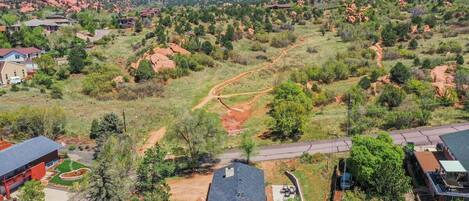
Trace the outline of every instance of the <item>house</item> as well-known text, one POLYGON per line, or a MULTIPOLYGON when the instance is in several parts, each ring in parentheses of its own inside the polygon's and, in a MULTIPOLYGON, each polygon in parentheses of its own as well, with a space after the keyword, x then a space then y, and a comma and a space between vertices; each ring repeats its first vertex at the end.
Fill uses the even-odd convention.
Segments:
POLYGON ((11 61, 20 62, 23 64, 25 64, 28 70, 28 74, 32 74, 37 71, 38 67, 33 61, 33 59, 38 57, 42 54, 42 50, 38 49, 34 47, 31 47, 27 48, 8 48, 0 49, 0 62, 11 61))
POLYGON ((210 185, 207 200, 208 201, 266 201, 265 188, 264 174, 263 170, 247 165, 240 163, 233 163, 233 164, 217 170, 214 173, 212 181, 210 185))
POLYGON ((34 47, 30 47, 26 48, 0 48, 0 60, 1 62, 6 61, 10 61, 25 62, 32 61, 32 59, 40 56, 42 52, 43 51, 39 49, 34 47))
POLYGON ((143 9, 140 13, 140 16, 142 19, 147 18, 151 18, 159 14, 160 13, 160 9, 158 8, 147 8, 143 9))
POLYGON ((0 86, 5 85, 13 84, 17 84, 23 81, 28 75, 28 71, 27 67, 24 63, 11 61, 8 61, 4 62, 0 62, 0 86))
POLYGON ((21 143, 13 145, 5 149, 0 151, 0 201, 3 195, 9 200, 12 189, 16 189, 25 182, 32 179, 39 180, 45 176, 46 170, 59 160, 58 150, 63 146, 43 136, 37 136, 39 137, 32 138, 21 143))
POLYGON ((134 27, 137 20, 135 19, 137 18, 131 17, 122 17, 124 18, 119 18, 118 20, 118 24, 120 28, 125 29, 134 27))
POLYGON ((440 136, 442 142, 437 145, 436 151, 415 152, 414 154, 418 173, 425 182, 430 192, 434 199, 441 201, 458 199, 469 200, 469 175, 467 170, 469 170, 469 147, 467 143, 469 140, 469 130, 468 130, 458 132, 440 136))
POLYGON ((274 3, 276 4, 271 4, 264 7, 267 9, 290 9, 291 7, 291 5, 289 4, 282 4, 274 3))
POLYGON ((51 32, 57 31, 60 27, 73 25, 72 24, 75 22, 64 17, 57 15, 54 15, 50 16, 45 19, 34 19, 27 21, 17 23, 8 28, 12 31, 17 31, 23 26, 32 28, 41 27, 46 31, 51 32))

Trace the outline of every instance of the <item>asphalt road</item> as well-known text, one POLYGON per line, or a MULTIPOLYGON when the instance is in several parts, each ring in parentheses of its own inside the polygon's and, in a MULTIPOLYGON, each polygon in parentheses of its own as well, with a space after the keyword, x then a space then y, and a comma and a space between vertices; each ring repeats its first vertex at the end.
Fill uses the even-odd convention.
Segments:
MULTIPOLYGON (((284 159, 299 157, 302 153, 307 152, 312 154, 315 153, 333 153, 349 151, 351 146, 351 138, 340 138, 342 139, 310 142, 293 143, 261 147, 257 155, 251 158, 252 161, 262 161, 284 159)), ((419 146, 430 145, 434 145, 442 141, 438 136, 450 133, 469 129, 469 123, 462 123, 460 124, 455 124, 431 127, 424 127, 412 129, 391 131, 390 133, 396 144, 404 145, 408 142, 412 142, 419 146)), ((243 157, 240 150, 230 150, 219 156, 220 162, 229 162, 238 159, 243 159, 243 157)))

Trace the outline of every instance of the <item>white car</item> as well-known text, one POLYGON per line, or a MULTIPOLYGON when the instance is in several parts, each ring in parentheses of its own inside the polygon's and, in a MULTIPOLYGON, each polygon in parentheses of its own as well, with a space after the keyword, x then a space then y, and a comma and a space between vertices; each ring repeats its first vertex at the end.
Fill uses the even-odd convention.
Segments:
POLYGON ((17 76, 14 76, 10 78, 10 84, 18 84, 22 82, 22 79, 21 78, 17 76))

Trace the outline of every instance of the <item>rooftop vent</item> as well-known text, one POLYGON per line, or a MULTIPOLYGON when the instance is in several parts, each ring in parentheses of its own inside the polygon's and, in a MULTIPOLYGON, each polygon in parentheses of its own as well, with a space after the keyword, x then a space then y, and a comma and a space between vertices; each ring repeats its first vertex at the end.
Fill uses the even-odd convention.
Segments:
POLYGON ((227 167, 229 168, 225 168, 225 178, 231 177, 234 176, 234 168, 232 167, 227 167))

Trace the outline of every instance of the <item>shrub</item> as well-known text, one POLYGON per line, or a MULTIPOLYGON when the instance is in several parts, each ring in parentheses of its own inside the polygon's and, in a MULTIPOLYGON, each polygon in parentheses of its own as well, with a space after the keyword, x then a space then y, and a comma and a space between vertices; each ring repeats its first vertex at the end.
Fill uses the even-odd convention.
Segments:
POLYGON ((349 103, 349 102, 353 105, 365 105, 367 101, 367 95, 363 89, 357 86, 354 86, 347 91, 343 98, 343 101, 347 103, 349 103))
POLYGON ((271 45, 272 47, 281 48, 286 47, 292 43, 296 42, 297 36, 295 35, 291 32, 284 32, 282 33, 281 33, 272 38, 271 45))
POLYGON ((418 43, 416 39, 412 39, 409 43, 409 49, 413 50, 417 49, 418 45, 418 43))
POLYGON ((70 71, 66 68, 60 67, 62 68, 59 68, 55 74, 56 79, 60 80, 64 80, 68 79, 70 75, 70 71))
POLYGON ((46 87, 49 90, 53 83, 53 81, 52 77, 44 73, 40 72, 33 77, 32 82, 37 85, 41 85, 46 87))
POLYGON ((62 88, 57 85, 53 85, 51 88, 51 93, 50 91, 51 98, 56 99, 62 99, 63 95, 62 88))
POLYGON ((358 84, 361 88, 366 90, 367 89, 371 86, 371 80, 367 77, 369 76, 363 76, 365 77, 361 78, 358 84))
POLYGON ((13 84, 10 89, 10 91, 14 92, 18 92, 20 90, 17 84, 13 84))
POLYGON ((431 60, 429 58, 425 58, 422 63, 422 68, 424 69, 428 69, 432 68, 431 60))
POLYGON ((430 119, 431 115, 431 112, 424 110, 416 109, 418 110, 410 111, 393 111, 388 113, 385 117, 385 123, 383 126, 384 129, 389 129, 393 128, 398 129, 402 129, 414 127, 423 126, 427 124, 430 119))
POLYGON ((266 33, 256 33, 255 37, 255 41, 256 40, 262 43, 268 43, 270 40, 270 38, 268 34, 266 33))
POLYGON ((419 80, 414 79, 410 79, 403 88, 408 94, 413 93, 420 97, 423 96, 425 96, 431 94, 433 95, 434 91, 433 88, 430 83, 419 80))
POLYGON ((456 91, 452 88, 447 88, 445 92, 444 96, 440 97, 440 101, 442 105, 447 107, 449 106, 453 106, 457 101, 458 103, 458 95, 456 91))
POLYGON ((308 47, 307 50, 307 52, 311 54, 316 53, 318 53, 318 50, 314 47, 308 47))
POLYGON ((465 61, 464 62, 464 57, 462 55, 458 54, 456 57, 456 63, 460 65, 463 65, 465 61))
POLYGON ((139 64, 139 65, 136 71, 135 72, 135 80, 136 82, 140 82, 152 79, 155 75, 155 72, 150 61, 146 60, 142 60, 139 64))
POLYGON ((383 44, 386 46, 394 46, 395 42, 397 38, 397 34, 393 27, 394 26, 390 23, 386 25, 382 31, 381 34, 383 40, 383 44))
POLYGON ((6 94, 7 93, 6 90, 0 89, 0 96, 2 96, 6 94))
POLYGON ((259 42, 254 42, 250 49, 252 50, 250 51, 265 51, 265 50, 259 42))
POLYGON ((384 89, 383 90, 378 99, 378 101, 382 106, 386 106, 390 108, 392 107, 396 107, 400 105, 402 103, 406 96, 406 93, 401 89, 392 85, 385 85, 384 89))
POLYGON ((376 82, 379 77, 385 74, 383 69, 379 68, 380 69, 373 69, 370 76, 370 81, 372 82, 376 82))
POLYGON ((399 62, 391 69, 390 74, 390 79, 395 82, 401 84, 402 84, 406 83, 409 78, 410 80, 411 75, 410 71, 408 69, 405 65, 400 62, 399 62))
POLYGON ((104 66, 103 68, 91 73, 87 75, 86 76, 82 82, 82 92, 87 95, 95 96, 95 97, 99 94, 107 93, 112 91, 114 88, 114 83, 112 80, 116 77, 120 75, 120 71, 118 68, 111 66, 104 66))
POLYGON ((196 53, 192 55, 191 58, 200 65, 210 67, 215 67, 216 65, 216 64, 213 58, 207 55, 198 53, 196 53))

